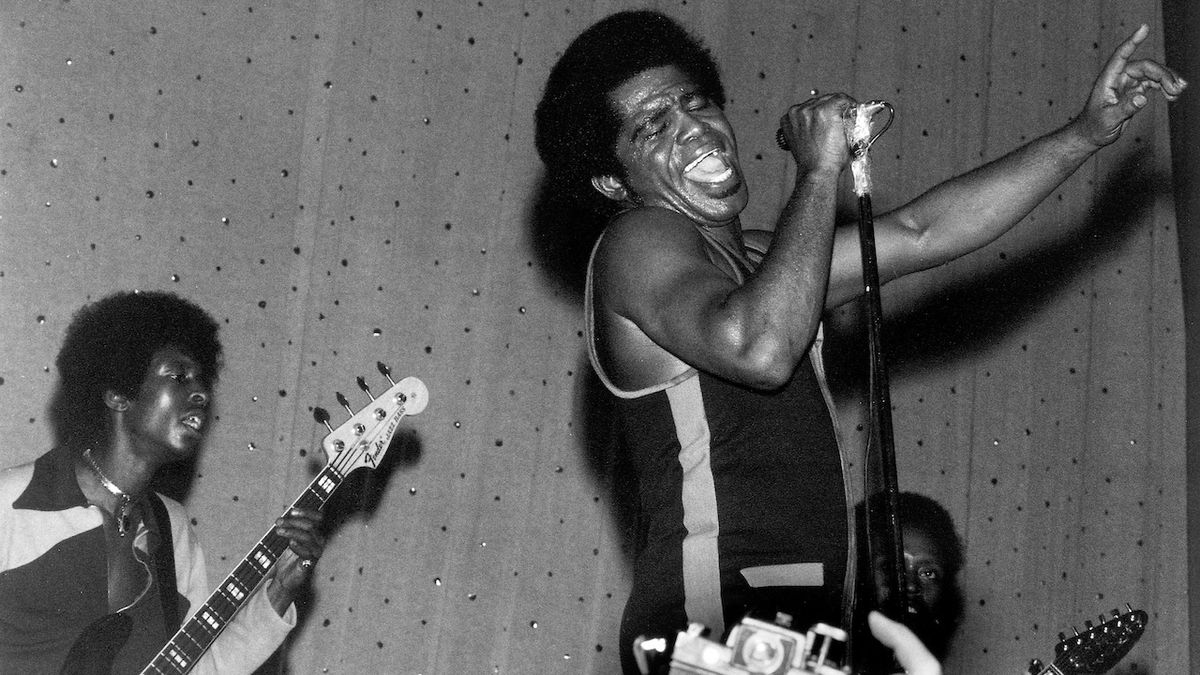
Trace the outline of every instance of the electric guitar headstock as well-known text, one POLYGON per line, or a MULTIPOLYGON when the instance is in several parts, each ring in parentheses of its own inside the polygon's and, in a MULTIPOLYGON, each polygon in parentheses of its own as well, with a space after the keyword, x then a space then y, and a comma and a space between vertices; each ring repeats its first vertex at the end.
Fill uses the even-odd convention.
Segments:
POLYGON ((320 408, 314 409, 314 417, 331 431, 321 442, 330 467, 344 477, 359 467, 376 468, 386 453, 395 434, 400 420, 405 416, 418 414, 424 410, 428 401, 428 389, 417 377, 407 377, 397 382, 392 379, 386 365, 378 363, 377 368, 387 379, 391 387, 378 396, 374 396, 362 376, 357 378, 357 385, 374 400, 356 412, 352 409, 348 400, 340 392, 336 395, 338 401, 352 416, 336 428, 330 427, 328 413, 320 408))
POLYGON ((1081 633, 1075 631, 1071 637, 1060 632, 1060 641, 1055 648, 1055 658, 1047 667, 1035 658, 1027 671, 1032 675, 1098 675, 1109 671, 1131 650, 1143 633, 1148 620, 1147 612, 1127 606, 1127 611, 1123 613, 1113 610, 1112 617, 1107 619, 1101 614, 1099 625, 1093 625, 1091 621, 1085 621, 1085 631, 1081 633))

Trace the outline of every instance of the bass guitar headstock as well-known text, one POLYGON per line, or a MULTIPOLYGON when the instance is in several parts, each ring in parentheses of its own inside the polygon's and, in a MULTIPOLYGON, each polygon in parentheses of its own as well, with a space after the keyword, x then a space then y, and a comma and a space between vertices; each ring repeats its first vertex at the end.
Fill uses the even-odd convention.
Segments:
POLYGON ((1113 610, 1111 618, 1100 615, 1100 625, 1093 625, 1091 621, 1085 621, 1085 630, 1081 633, 1073 629, 1074 635, 1070 636, 1060 633, 1060 641, 1055 648, 1055 657, 1049 667, 1035 659, 1031 664, 1028 672, 1034 675, 1097 675, 1109 671, 1131 650, 1143 633, 1148 620, 1147 612, 1127 606, 1127 611, 1123 613, 1113 610))
POLYGON ((363 377, 357 377, 358 387, 373 399, 356 412, 340 391, 337 395, 338 402, 351 414, 350 418, 335 428, 330 425, 328 413, 319 407, 314 410, 314 417, 331 431, 322 441, 329 465, 343 477, 359 467, 376 468, 386 454, 402 418, 422 412, 428 403, 428 389, 417 377, 407 377, 397 382, 393 380, 386 365, 378 362, 377 367, 390 384, 389 389, 375 397, 363 377))

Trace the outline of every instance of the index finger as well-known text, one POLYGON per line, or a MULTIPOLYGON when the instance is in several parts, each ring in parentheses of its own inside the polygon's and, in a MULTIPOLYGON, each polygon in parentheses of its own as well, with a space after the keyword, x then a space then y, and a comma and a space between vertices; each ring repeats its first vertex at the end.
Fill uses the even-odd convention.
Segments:
POLYGON ((322 512, 317 510, 303 509, 293 509, 288 512, 279 518, 279 523, 290 524, 296 526, 308 528, 314 528, 322 522, 323 516, 322 512))
POLYGON ((1109 80, 1116 78, 1123 71, 1129 59, 1134 53, 1140 44, 1145 40, 1149 33, 1149 26, 1143 22, 1134 33, 1116 48, 1102 72, 1102 79, 1109 80))

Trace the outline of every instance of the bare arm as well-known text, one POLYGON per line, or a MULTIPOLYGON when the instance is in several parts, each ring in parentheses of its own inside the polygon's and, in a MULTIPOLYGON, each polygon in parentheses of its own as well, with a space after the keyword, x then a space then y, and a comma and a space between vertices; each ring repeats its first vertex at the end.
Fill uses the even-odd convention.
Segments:
MULTIPOLYGON (((817 99, 791 109, 784 121, 797 161, 796 186, 776 228, 775 241, 760 264, 741 286, 710 261, 705 243, 694 222, 668 209, 641 208, 625 214, 607 230, 595 263, 597 305, 602 321, 630 322, 659 347, 689 365, 750 386, 770 388, 785 383, 812 343, 824 305, 833 241, 833 222, 839 175, 848 158, 840 117, 850 100, 841 94, 817 99)), ((712 229, 714 236, 742 256, 739 224, 735 221, 712 229)), ((632 369, 647 367, 634 356, 616 352, 611 359, 632 369)))
MULTIPOLYGON (((1151 60, 1129 60, 1138 46, 1147 37, 1148 29, 1144 24, 1115 50, 1096 81, 1083 111, 1066 125, 986 165, 938 185, 906 205, 875 218, 876 242, 881 279, 885 281, 941 264, 986 245, 1008 231, 1099 149, 1115 141, 1131 118, 1148 104, 1148 90, 1159 89, 1169 102, 1182 93, 1187 83, 1171 70, 1151 60)), ((861 293, 861 261, 857 231, 848 230, 837 234, 832 257, 830 286, 826 307, 835 307, 861 293)))
POLYGON ((772 387, 787 379, 791 370, 785 354, 787 342, 786 316, 771 307, 784 304, 784 299, 772 293, 749 293, 709 258, 708 245, 691 219, 665 208, 642 208, 625 214, 607 229, 593 264, 593 293, 600 346, 610 375, 626 388, 636 389, 678 375, 679 362, 754 387, 772 387), (650 344, 637 340, 643 334, 650 344))

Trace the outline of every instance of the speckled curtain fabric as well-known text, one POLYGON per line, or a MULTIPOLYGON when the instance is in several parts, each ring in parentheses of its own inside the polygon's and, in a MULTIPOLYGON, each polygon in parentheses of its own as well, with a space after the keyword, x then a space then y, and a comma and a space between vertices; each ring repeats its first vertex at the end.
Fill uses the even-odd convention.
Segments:
MULTIPOLYGON (((350 480, 329 506, 333 533, 300 625, 273 667, 296 673, 612 673, 617 663, 616 625, 627 593, 631 526, 628 485, 605 437, 605 408, 584 358, 577 258, 560 251, 579 223, 543 207, 531 115, 550 67, 572 37, 597 18, 632 3, 474 1, 111 2, 8 0, 0 10, 0 420, 3 465, 32 460, 51 443, 44 408, 55 381, 53 358, 74 309, 115 289, 166 289, 188 296, 220 319, 227 353, 216 428, 190 481, 174 485, 207 545, 214 584, 225 575, 317 472, 324 429, 312 419, 315 406, 345 420, 336 391, 361 407, 358 375, 378 392, 386 386, 374 364, 424 380, 432 396, 427 410, 407 421, 383 468, 350 480)), ((1033 656, 1049 660, 1059 632, 1129 603, 1151 612, 1150 629, 1117 672, 1187 673, 1183 399, 1183 331, 1165 106, 1160 101, 1008 236, 979 253, 883 289, 901 487, 935 496, 949 508, 967 545, 966 618, 948 672, 1019 672, 1033 656)), ((705 37, 721 62, 753 198, 746 225, 767 229, 789 188, 789 159, 772 145, 777 117, 814 88, 893 102, 897 122, 873 149, 877 213, 1059 125, 1074 115, 1107 54, 1142 21, 1153 27, 1142 53, 1162 57, 1161 22, 1157 2, 692 2, 654 2, 705 37)), ((860 439, 861 346, 850 308, 829 323, 847 436, 860 439)))

